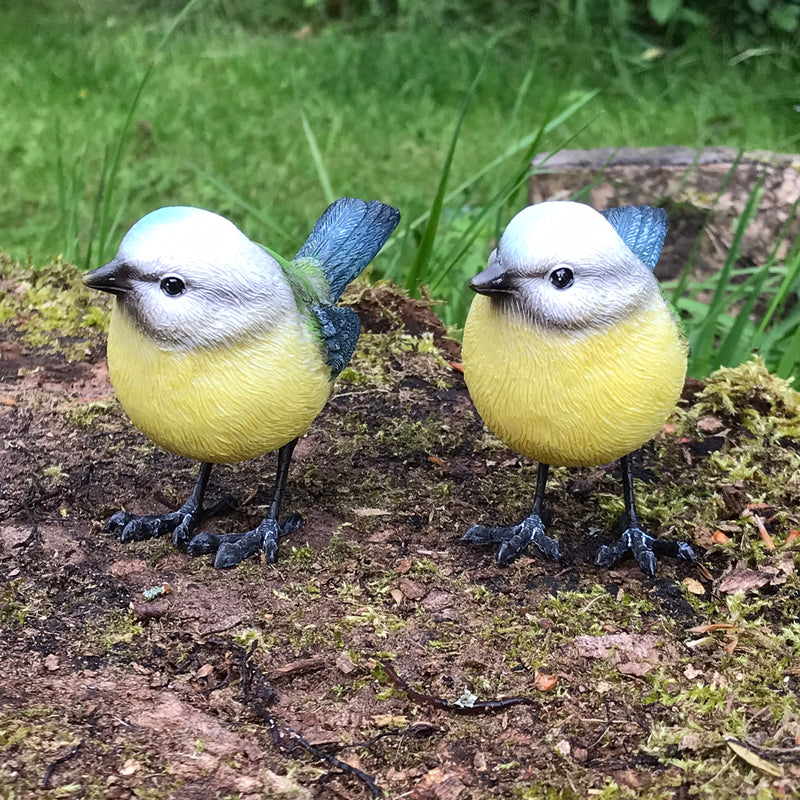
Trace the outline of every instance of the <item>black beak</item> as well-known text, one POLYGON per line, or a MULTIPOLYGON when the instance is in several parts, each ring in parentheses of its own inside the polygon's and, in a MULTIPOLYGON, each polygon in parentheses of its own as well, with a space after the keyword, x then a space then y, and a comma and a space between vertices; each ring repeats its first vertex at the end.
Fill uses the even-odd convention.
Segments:
POLYGON ((130 268, 124 263, 115 260, 84 275, 83 282, 88 287, 113 294, 118 296, 127 293, 132 287, 130 280, 130 268))
POLYGON ((512 277, 508 272, 504 271, 494 253, 493 253, 485 270, 470 280, 469 284, 471 289, 477 293, 489 296, 512 293, 515 288, 512 277))

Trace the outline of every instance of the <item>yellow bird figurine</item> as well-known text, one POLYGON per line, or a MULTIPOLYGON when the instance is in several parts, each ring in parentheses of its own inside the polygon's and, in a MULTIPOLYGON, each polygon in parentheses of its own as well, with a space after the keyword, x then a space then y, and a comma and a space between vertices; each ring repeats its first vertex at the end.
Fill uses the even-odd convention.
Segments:
POLYGON ((466 321, 463 343, 464 376, 472 399, 485 424, 508 446, 539 464, 532 514, 519 524, 506 527, 473 525, 461 539, 474 544, 499 543, 498 564, 509 564, 532 542, 551 559, 561 558, 558 542, 545 533, 543 502, 549 466, 594 466, 621 459, 625 510, 622 536, 612 546, 601 546, 595 563, 609 567, 631 549, 642 569, 653 577, 658 554, 694 561, 695 555, 689 544, 652 538, 641 528, 636 510, 630 455, 659 431, 681 395, 687 364, 687 345, 652 273, 661 251, 668 221, 664 209, 627 206, 600 213, 581 203, 558 201, 532 205, 519 212, 507 226, 485 269, 469 283, 476 295, 466 321))
POLYGON ((278 518, 293 448, 325 405, 336 375, 348 364, 360 332, 359 317, 350 309, 336 305, 346 285, 366 267, 398 225, 399 211, 381 202, 342 198, 326 209, 293 261, 279 260, 245 236, 231 221, 209 211, 187 207, 160 208, 139 220, 124 237, 115 260, 85 275, 86 285, 115 295, 108 337, 108 369, 119 401, 137 427, 163 448, 203 463, 190 498, 177 512, 139 516, 120 510, 105 525, 127 542, 171 533, 176 546, 188 545, 190 554, 216 552, 215 567, 230 567, 262 548, 271 562, 277 555, 279 537, 297 529, 303 520, 296 513, 279 523, 278 518), (278 468, 271 506, 264 521, 250 532, 226 534, 194 533, 205 512, 202 504, 212 464, 238 462, 278 450, 278 468))

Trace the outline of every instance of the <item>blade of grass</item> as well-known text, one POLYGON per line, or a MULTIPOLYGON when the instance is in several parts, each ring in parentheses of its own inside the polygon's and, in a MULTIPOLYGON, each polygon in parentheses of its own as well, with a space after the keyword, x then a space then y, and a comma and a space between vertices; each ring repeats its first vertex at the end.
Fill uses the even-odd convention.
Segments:
POLYGON ((325 200, 328 205, 332 204, 337 198, 332 188, 328 172, 325 165, 315 137, 304 111, 300 112, 303 130, 311 152, 318 178, 325 200))
MULTIPOLYGON (((731 166, 725 175, 716 194, 706 210, 702 226, 696 237, 686 263, 672 293, 671 302, 677 305, 677 300, 685 291, 690 279, 691 271, 705 231, 712 218, 720 199, 729 186, 744 154, 744 150, 739 150, 731 166)), ((681 180, 688 180, 690 171, 697 162, 696 160, 688 168, 681 180)))
POLYGON ((273 231, 288 241, 292 237, 282 225, 268 212, 258 208, 227 184, 208 172, 194 165, 189 166, 209 183, 214 186, 235 203, 260 222, 268 229, 273 231))
MULTIPOLYGON (((540 130, 535 131, 521 138, 509 147, 500 155, 477 170, 461 183, 445 195, 444 202, 449 203, 472 187, 475 183, 524 149, 528 148, 541 137, 540 130)), ((579 100, 575 101, 556 117, 552 118, 544 127, 543 133, 548 134, 568 119, 599 94, 600 90, 593 90, 584 93, 579 100)), ((410 222, 408 226, 409 231, 416 229, 428 220, 431 211, 427 211, 410 222)), ((394 236, 389 241, 383 251, 397 243, 398 236, 394 236)), ((556 150, 547 157, 552 157, 556 150)), ((545 159, 540 166, 544 165, 545 159)))
POLYGON ((490 51, 488 47, 482 62, 472 82, 465 95, 461 111, 457 120, 442 169, 436 194, 428 216, 427 224, 423 232, 421 240, 414 259, 406 276, 405 287, 411 293, 417 293, 427 269, 437 232, 445 197, 446 188, 456 147, 467 111, 478 84, 488 61, 490 51))
POLYGON ((109 221, 111 204, 125 146, 128 140, 131 128, 131 123, 145 87, 154 69, 158 56, 170 40, 178 27, 194 7, 202 2, 202 0, 189 0, 173 19, 164 35, 153 51, 149 62, 138 84, 119 132, 110 165, 104 157, 104 167, 100 185, 98 189, 97 200, 92 225, 93 234, 88 242, 84 267, 89 267, 95 242, 95 234, 99 236, 104 243, 110 239, 109 221))
POLYGON ((692 352, 690 359, 690 372, 694 375, 707 375, 712 361, 718 325, 718 318, 723 312, 726 302, 731 272, 740 253, 742 237, 754 217, 763 196, 763 185, 766 175, 763 174, 751 192, 735 230, 731 246, 724 264, 718 275, 717 286, 704 322, 695 332, 691 340, 692 352))
POLYGON ((795 371, 800 361, 800 324, 798 324, 788 344, 784 350, 776 370, 779 377, 786 378, 790 377, 795 371))

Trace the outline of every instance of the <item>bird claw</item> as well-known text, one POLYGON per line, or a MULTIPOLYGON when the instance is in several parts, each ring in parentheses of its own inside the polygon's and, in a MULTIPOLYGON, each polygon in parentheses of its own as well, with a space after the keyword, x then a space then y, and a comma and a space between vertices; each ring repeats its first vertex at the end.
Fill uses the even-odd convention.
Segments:
POLYGON ((684 542, 661 539, 656 539, 648 534, 638 526, 631 526, 626 528, 618 541, 611 545, 602 545, 597 554, 595 561, 596 566, 611 567, 625 555, 628 551, 632 552, 643 572, 650 577, 655 577, 657 566, 656 556, 666 556, 692 562, 696 561, 696 556, 691 546, 684 542))
POLYGON ((553 560, 562 558, 558 542, 546 534, 544 524, 539 514, 532 514, 516 526, 487 526, 480 524, 472 526, 461 538, 461 542, 480 545, 499 543, 497 562, 500 566, 508 566, 533 542, 544 555, 553 560))
POLYGON ((199 522, 202 512, 198 509, 188 509, 184 507, 179 510, 160 515, 136 515, 126 511, 118 511, 109 518, 104 527, 105 531, 119 534, 120 542, 141 541, 170 534, 173 536, 173 542, 176 547, 183 547, 189 539, 193 530, 199 522))
POLYGON ((234 566, 253 554, 263 549, 269 563, 276 563, 279 538, 288 535, 299 528, 303 521, 299 514, 291 514, 282 522, 272 519, 267 519, 254 529, 245 532, 229 534, 215 534, 207 532, 200 532, 188 543, 187 552, 192 555, 216 553, 214 565, 217 570, 234 566))

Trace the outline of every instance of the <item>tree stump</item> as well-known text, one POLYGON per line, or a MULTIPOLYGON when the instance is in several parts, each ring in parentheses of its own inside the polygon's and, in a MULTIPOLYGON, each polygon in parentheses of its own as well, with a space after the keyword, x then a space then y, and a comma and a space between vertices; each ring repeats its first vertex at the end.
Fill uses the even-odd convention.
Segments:
POLYGON ((724 264, 733 240, 738 220, 759 183, 763 179, 757 212, 742 239, 739 257, 742 265, 760 265, 765 263, 777 245, 777 261, 783 261, 800 232, 797 204, 800 196, 800 156, 758 151, 741 154, 736 149, 716 147, 696 150, 680 147, 610 148, 587 150, 563 150, 551 155, 541 152, 533 160, 534 173, 529 182, 529 202, 573 198, 587 202, 599 209, 628 204, 663 205, 670 215, 670 229, 656 273, 660 279, 670 279, 680 274, 696 247, 691 269, 694 277, 706 276, 724 264))

